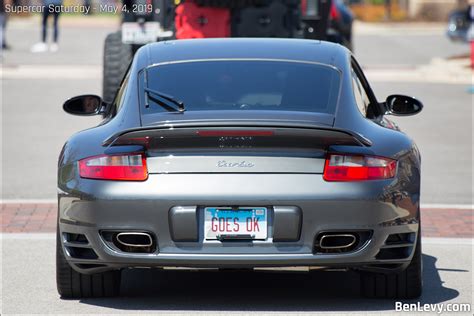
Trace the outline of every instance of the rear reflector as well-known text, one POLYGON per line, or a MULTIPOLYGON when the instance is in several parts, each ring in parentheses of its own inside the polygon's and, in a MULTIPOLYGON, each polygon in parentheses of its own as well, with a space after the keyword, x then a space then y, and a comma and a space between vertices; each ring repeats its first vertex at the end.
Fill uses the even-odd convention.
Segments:
POLYGON ((79 173, 81 178, 111 180, 134 181, 142 181, 147 179, 148 175, 146 163, 146 158, 144 154, 135 154, 131 155, 103 155, 86 158, 79 161, 79 173))
POLYGON ((354 155, 348 155, 330 154, 326 160, 323 178, 327 181, 358 181, 384 179, 395 178, 397 166, 397 161, 392 159, 387 158, 366 156, 354 155))

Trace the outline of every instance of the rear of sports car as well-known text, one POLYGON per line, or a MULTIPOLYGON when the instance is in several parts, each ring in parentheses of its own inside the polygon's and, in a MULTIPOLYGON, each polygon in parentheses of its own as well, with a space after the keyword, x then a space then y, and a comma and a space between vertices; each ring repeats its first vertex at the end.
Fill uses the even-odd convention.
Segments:
POLYGON ((327 152, 324 148, 330 143, 363 146, 362 141, 347 133, 328 129, 314 129, 259 127, 198 128, 155 129, 132 132, 120 137, 116 143, 119 152, 80 160, 75 171, 79 173, 81 197, 61 199, 61 230, 65 249, 74 268, 83 273, 131 267, 159 267, 174 266, 216 268, 239 268, 297 266, 350 267, 388 269, 406 267, 412 257, 418 230, 416 206, 399 205, 393 199, 393 191, 399 190, 398 164, 396 160, 373 156, 327 152), (222 149, 227 147, 227 153, 222 156, 222 149), (198 149, 200 154, 187 154, 198 149))
POLYGON ((413 297, 419 295, 419 289, 408 286, 413 261, 419 259, 419 224, 418 203, 412 203, 406 188, 406 180, 411 170, 409 161, 369 154, 370 140, 353 131, 332 127, 333 117, 327 113, 299 113, 274 110, 269 112, 230 110, 218 115, 205 111, 194 114, 167 113, 158 104, 150 114, 143 102, 142 126, 117 131, 102 141, 103 154, 85 157, 60 169, 60 180, 67 184, 59 199, 58 264, 58 287, 63 296, 74 297, 112 295, 117 293, 121 269, 149 267, 235 268, 282 267, 343 268, 360 270, 364 280, 365 294, 375 296, 376 279, 384 278, 384 297, 413 297), (172 123, 153 123, 160 116, 179 117, 172 123), (74 277, 92 286, 75 286, 74 277), (103 287, 92 287, 93 282, 99 282, 103 287))

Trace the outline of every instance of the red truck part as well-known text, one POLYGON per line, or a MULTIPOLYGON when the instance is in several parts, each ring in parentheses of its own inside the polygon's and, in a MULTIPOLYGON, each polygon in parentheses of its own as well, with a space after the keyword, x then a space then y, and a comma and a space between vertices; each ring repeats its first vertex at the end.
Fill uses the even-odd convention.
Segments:
POLYGON ((175 20, 176 34, 176 39, 205 38, 230 37, 231 33, 230 22, 230 10, 225 8, 204 7, 200 7, 196 4, 191 2, 186 2, 179 5, 175 10, 176 14, 175 20))

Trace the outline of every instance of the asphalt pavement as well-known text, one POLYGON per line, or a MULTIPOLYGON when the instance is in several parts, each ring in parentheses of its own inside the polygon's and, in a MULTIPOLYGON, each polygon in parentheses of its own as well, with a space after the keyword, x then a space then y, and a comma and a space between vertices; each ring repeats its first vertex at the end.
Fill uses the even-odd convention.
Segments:
POLYGON ((393 67, 405 68, 418 65, 429 64, 433 58, 453 58, 465 55, 470 52, 467 44, 450 42, 445 35, 446 29, 446 24, 442 23, 431 24, 421 23, 415 24, 411 23, 405 24, 384 24, 386 23, 377 24, 355 23, 354 28, 354 52, 360 62, 366 66, 393 67))
MULTIPOLYGON (((315 314, 323 312, 352 315, 362 315, 369 313, 400 314, 394 311, 396 300, 384 299, 367 299, 360 297, 360 285, 358 275, 352 272, 334 271, 317 271, 309 273, 229 271, 164 271, 153 269, 140 269, 124 271, 122 275, 121 297, 106 299, 61 300, 56 293, 54 262, 54 234, 7 234, 2 237, 3 252, 10 254, 3 257, 3 314, 31 314, 39 312, 43 314, 104 314, 139 313, 200 314, 204 315, 219 314, 278 314, 283 315, 303 313, 308 314, 315 314)), ((472 239, 448 239, 426 238, 423 245, 424 283, 424 292, 421 299, 402 301, 406 303, 434 304, 472 303, 472 239)))

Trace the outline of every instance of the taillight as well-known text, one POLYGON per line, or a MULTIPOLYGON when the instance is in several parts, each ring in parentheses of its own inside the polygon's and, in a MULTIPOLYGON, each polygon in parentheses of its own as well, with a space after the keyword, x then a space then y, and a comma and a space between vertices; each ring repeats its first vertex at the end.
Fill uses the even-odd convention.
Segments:
POLYGON ((339 20, 340 18, 340 14, 335 4, 334 5, 334 1, 332 1, 330 9, 330 18, 334 20, 339 20))
POLYGON ((142 181, 147 179, 148 175, 146 162, 146 158, 144 154, 134 154, 130 155, 103 155, 86 158, 79 161, 79 173, 81 178, 109 180, 138 181, 142 181))
POLYGON ((355 155, 330 154, 326 160, 323 178, 327 181, 358 181, 384 179, 395 178, 397 166, 397 161, 392 159, 379 157, 355 155))

